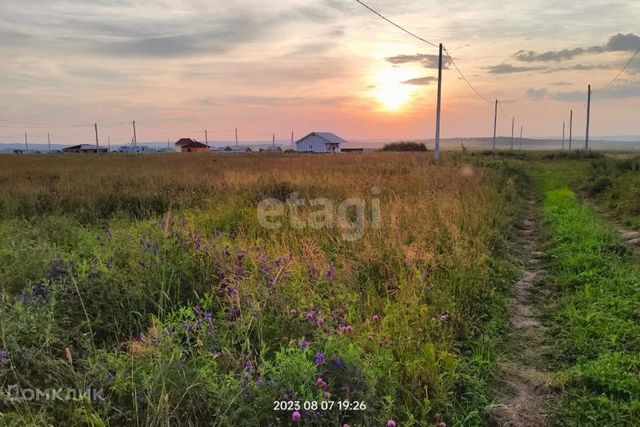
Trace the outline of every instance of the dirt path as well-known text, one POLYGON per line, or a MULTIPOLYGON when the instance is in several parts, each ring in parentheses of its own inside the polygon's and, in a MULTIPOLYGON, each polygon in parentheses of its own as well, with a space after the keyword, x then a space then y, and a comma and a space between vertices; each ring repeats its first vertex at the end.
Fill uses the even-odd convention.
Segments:
POLYGON ((541 308, 549 291, 540 286, 546 273, 541 269, 541 247, 539 225, 539 216, 535 202, 531 201, 529 205, 529 216, 521 222, 519 240, 521 267, 521 278, 514 286, 513 296, 510 302, 510 320, 511 328, 509 344, 505 353, 500 359, 501 379, 499 387, 498 404, 492 412, 492 420, 499 426, 538 427, 546 425, 546 415, 550 392, 548 387, 551 379, 551 373, 547 371, 554 354, 546 328, 541 322, 541 308))

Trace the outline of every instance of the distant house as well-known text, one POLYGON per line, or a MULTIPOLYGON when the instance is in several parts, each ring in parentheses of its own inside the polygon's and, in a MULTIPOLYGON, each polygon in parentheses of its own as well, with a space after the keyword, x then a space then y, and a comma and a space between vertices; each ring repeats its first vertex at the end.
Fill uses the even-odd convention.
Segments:
POLYGON ((230 145, 218 148, 217 148, 213 151, 224 153, 234 153, 232 152, 245 153, 251 152, 253 151, 251 147, 247 146, 233 146, 230 145))
POLYGON ((155 150, 149 147, 145 146, 140 146, 124 145, 120 147, 119 146, 118 152, 123 153, 146 153, 155 152, 158 150, 155 150))
POLYGON ((348 142, 332 133, 326 132, 313 132, 296 142, 296 151, 301 152, 327 153, 340 152, 341 150, 341 145, 348 142))
POLYGON ((107 153, 109 148, 105 147, 99 147, 95 145, 89 144, 81 144, 64 148, 63 151, 65 153, 107 153))
POLYGON ((283 152, 282 148, 279 146, 275 145, 271 145, 266 148, 266 152, 273 153, 279 153, 283 152))
POLYGON ((193 139, 187 138, 182 138, 174 144, 177 152, 186 153, 205 153, 210 151, 208 146, 197 141, 193 139))

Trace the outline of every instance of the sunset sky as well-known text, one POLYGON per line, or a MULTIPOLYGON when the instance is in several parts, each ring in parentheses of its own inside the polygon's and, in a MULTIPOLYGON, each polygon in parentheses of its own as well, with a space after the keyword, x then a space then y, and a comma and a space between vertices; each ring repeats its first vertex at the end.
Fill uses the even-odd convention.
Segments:
MULTIPOLYGON (((23 131, 28 130, 33 142, 45 142, 49 130, 57 143, 91 142, 93 128, 68 126, 98 123, 102 142, 110 135, 114 144, 131 140, 130 120, 138 120, 138 141, 160 141, 187 136, 204 139, 203 129, 209 129, 210 140, 232 140, 235 126, 244 140, 268 140, 275 131, 279 140, 313 131, 332 131, 348 139, 433 138, 437 49, 405 35, 352 0, 153 0, 1 0, 0 5, 0 143, 19 142, 23 131)), ((592 135, 640 135, 640 57, 609 89, 599 90, 616 75, 640 45, 640 1, 570 0, 483 1, 369 0, 368 4, 427 40, 444 43, 460 68, 482 95, 502 102, 498 133, 510 134, 512 114, 530 137, 558 136, 571 108, 575 109, 575 135, 584 134, 584 105, 587 83, 593 84, 592 135)), ((478 98, 447 63, 443 78, 443 137, 488 136, 492 133, 493 105, 478 98)))

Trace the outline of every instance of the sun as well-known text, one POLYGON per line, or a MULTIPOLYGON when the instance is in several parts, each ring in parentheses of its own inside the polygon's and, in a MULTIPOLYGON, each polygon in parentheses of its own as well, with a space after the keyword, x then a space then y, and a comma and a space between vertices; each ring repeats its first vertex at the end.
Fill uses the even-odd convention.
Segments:
POLYGON ((383 109, 390 112, 395 112, 401 110, 412 98, 417 89, 415 85, 403 83, 414 76, 409 70, 405 70, 398 67, 388 66, 382 66, 373 77, 373 95, 380 104, 383 109))

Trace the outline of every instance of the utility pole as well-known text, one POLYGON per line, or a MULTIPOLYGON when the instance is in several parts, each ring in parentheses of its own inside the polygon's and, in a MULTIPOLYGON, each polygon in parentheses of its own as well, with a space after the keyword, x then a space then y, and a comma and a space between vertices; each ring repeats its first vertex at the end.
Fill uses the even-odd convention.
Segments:
POLYGON ((49 154, 51 152, 51 148, 50 133, 47 134, 48 140, 48 150, 49 154))
POLYGON ((137 137, 136 126, 136 122, 134 119, 133 124, 133 143, 134 147, 137 147, 137 137))
POLYGON ((512 123, 511 142, 511 150, 515 149, 514 148, 514 128, 515 118, 513 115, 512 119, 512 123))
POLYGON ((294 133, 292 130, 291 135, 291 137, 290 148, 293 149, 294 143, 294 133))
POLYGON ((100 152, 99 151, 99 143, 98 132, 97 123, 95 123, 94 126, 95 131, 96 147, 96 153, 100 152))
POLYGON ((442 80, 442 73, 443 51, 443 45, 441 42, 439 45, 438 78, 437 100, 436 113, 436 118, 435 141, 435 145, 434 160, 439 162, 440 158, 440 133, 441 111, 441 102, 442 80))
POLYGON ((565 143, 565 123, 563 120, 562 133, 562 151, 564 151, 565 143))
POLYGON ((591 92, 591 85, 588 85, 588 90, 587 111, 586 124, 585 145, 585 150, 589 151, 589 136, 590 118, 590 114, 591 92))
POLYGON ((235 128, 235 135, 236 151, 236 155, 237 155, 239 151, 238 140, 238 130, 239 129, 235 128))
POLYGON ((274 148, 275 146, 275 134, 273 134, 272 144, 274 148))
POLYGON ((493 151, 495 155, 496 149, 496 142, 497 122, 497 114, 498 104, 498 100, 495 101, 494 119, 493 138, 493 151))
POLYGON ((208 133, 206 129, 205 130, 205 144, 207 147, 207 149, 209 145, 208 144, 208 133))
POLYGON ((571 108, 570 113, 569 134, 569 144, 568 148, 570 152, 572 148, 572 131, 573 115, 573 111, 571 108))
POLYGON ((523 144, 523 126, 521 126, 520 133, 520 150, 522 150, 523 144))
POLYGON ((28 141, 27 134, 25 131, 24 135, 25 143, 25 149, 26 147, 25 151, 29 152, 28 141))

